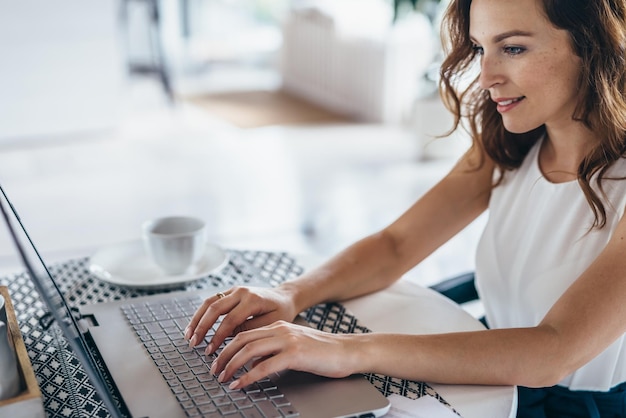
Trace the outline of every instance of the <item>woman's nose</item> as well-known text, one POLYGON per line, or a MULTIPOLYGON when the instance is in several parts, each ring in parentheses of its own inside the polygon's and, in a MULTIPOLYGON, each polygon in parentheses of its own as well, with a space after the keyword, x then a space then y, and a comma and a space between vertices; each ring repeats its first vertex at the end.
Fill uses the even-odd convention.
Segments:
POLYGON ((479 86, 483 89, 487 90, 495 85, 503 82, 503 75, 501 70, 501 66, 498 58, 486 54, 481 57, 480 65, 479 86))

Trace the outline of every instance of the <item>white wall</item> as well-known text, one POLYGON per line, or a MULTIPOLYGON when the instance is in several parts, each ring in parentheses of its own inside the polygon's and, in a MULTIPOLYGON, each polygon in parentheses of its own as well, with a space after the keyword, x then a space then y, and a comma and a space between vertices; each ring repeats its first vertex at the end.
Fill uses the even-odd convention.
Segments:
POLYGON ((0 0, 0 141, 99 130, 115 126, 120 115, 121 96, 126 74, 124 55, 120 47, 119 16, 119 0, 0 0))

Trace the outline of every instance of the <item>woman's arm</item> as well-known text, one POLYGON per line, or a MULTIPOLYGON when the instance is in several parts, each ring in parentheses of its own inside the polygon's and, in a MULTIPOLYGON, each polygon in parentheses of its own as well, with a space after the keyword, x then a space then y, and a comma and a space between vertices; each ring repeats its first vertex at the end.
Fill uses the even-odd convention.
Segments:
POLYGON ((490 195, 493 167, 487 158, 481 158, 485 162, 480 166, 481 157, 477 149, 472 148, 460 160, 450 173, 421 198, 390 226, 355 243, 319 267, 304 274, 296 280, 285 283, 275 289, 260 289, 237 287, 226 292, 226 296, 220 299, 216 296, 207 299, 193 317, 185 333, 192 346, 201 341, 219 316, 226 315, 207 350, 211 352, 236 330, 252 329, 280 320, 293 320, 298 313, 309 307, 322 302, 344 300, 376 291, 388 286, 466 226, 486 209, 490 195))
POLYGON ((482 166, 478 164, 480 156, 474 147, 457 164, 446 177, 438 183, 393 223, 384 229, 357 242, 318 268, 302 276, 300 280, 286 283, 280 287, 289 290, 295 303, 297 313, 318 303, 345 300, 377 291, 390 285, 465 227, 487 208, 492 185, 493 166, 485 156, 482 166))
POLYGON ((542 387, 554 385, 570 374, 590 361, 626 332, 626 216, 623 216, 609 243, 591 265, 566 291, 553 306, 538 326, 524 329, 506 329, 425 337, 396 336, 385 342, 385 337, 371 335, 372 341, 365 344, 372 351, 363 357, 370 359, 367 368, 396 376, 423 379, 429 381, 447 383, 512 384, 534 387, 542 387), (389 362, 382 371, 372 359, 389 358, 389 362), (395 358, 403 360, 394 362, 395 358))
POLYGON ((266 357, 232 386, 241 387, 269 373, 287 368, 308 371, 334 377, 344 376, 357 372, 372 372, 415 380, 456 384, 522 385, 532 387, 552 386, 597 356, 626 331, 626 215, 621 221, 609 243, 593 263, 563 294, 537 327, 502 329, 434 335, 393 335, 377 334, 341 335, 325 334, 282 323, 240 334, 225 348, 212 369, 225 380, 250 358, 266 357))

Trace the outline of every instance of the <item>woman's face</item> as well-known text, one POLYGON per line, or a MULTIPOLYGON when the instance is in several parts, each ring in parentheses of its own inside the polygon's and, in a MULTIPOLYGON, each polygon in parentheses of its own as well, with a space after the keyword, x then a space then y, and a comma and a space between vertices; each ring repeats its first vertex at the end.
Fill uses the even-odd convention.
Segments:
POLYGON ((489 91, 491 99, 497 103, 497 110, 501 114, 505 128, 512 133, 525 133, 544 124, 549 128, 558 128, 571 124, 577 98, 581 61, 573 52, 568 32, 555 28, 543 13, 541 0, 473 0, 470 9, 470 36, 481 58, 480 87, 489 91))

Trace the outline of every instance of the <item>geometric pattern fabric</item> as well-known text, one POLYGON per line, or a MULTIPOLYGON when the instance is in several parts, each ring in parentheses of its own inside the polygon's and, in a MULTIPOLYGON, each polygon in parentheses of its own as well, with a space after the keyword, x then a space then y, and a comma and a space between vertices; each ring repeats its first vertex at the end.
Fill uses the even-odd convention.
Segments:
MULTIPOLYGON (((109 417, 108 413, 78 361, 69 348, 66 340, 58 327, 54 326, 44 330, 38 320, 47 312, 27 273, 24 272, 0 278, 0 285, 7 286, 16 314, 25 345, 42 393, 44 408, 49 417, 109 417)), ((88 272, 89 258, 75 259, 49 266, 50 271, 70 305, 76 306, 93 303, 124 299, 176 290, 194 291, 223 285, 248 284, 260 280, 276 285, 284 281, 298 276, 302 271, 293 258, 285 253, 228 250, 228 264, 219 272, 185 284, 176 289, 160 290, 148 290, 132 289, 103 282, 88 272)), ((312 326, 325 331, 337 333, 364 333, 369 331, 339 303, 314 306, 302 314, 312 326)), ((422 382, 414 382, 370 373, 367 378, 385 397, 393 393, 415 399, 425 395, 431 395, 450 407, 430 386, 422 382)))

